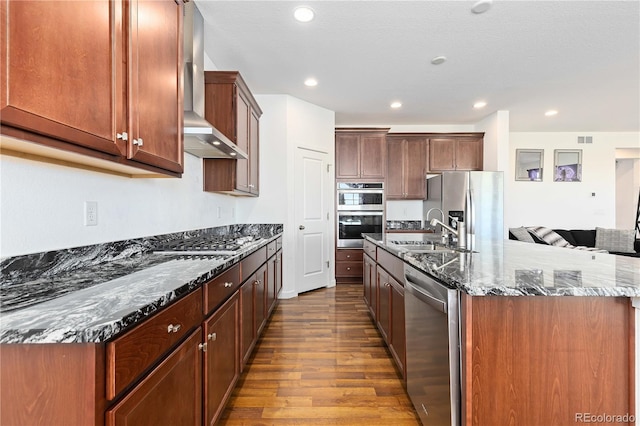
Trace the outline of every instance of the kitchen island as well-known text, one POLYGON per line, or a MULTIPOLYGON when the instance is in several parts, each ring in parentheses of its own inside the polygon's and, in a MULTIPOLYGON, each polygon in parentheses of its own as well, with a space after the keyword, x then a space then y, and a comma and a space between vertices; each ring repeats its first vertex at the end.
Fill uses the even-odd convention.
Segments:
MULTIPOLYGON (((633 424, 636 404, 635 314, 632 301, 640 296, 640 260, 631 258, 511 241, 488 241, 477 244, 471 252, 450 250, 415 252, 408 250, 406 241, 421 242, 433 240, 434 236, 419 234, 404 236, 404 243, 394 234, 365 234, 365 271, 369 255, 378 265, 378 278, 383 277, 394 286, 393 269, 402 270, 396 266, 381 266, 380 260, 390 256, 458 292, 459 308, 459 346, 460 425, 570 425, 582 423, 605 424, 633 424), (376 251, 367 250, 367 244, 375 244, 376 251)), ((379 283, 374 297, 378 310, 370 309, 378 322, 400 305, 391 303, 380 310, 381 292, 379 283)), ((411 364, 407 355, 407 376, 411 375, 411 364)), ((437 415, 437 410, 431 410, 432 417, 437 415)))
POLYGON ((281 253, 282 225, 231 225, 1 259, 2 279, 0 290, 0 424, 58 425, 189 424, 214 423, 219 416, 275 304, 282 285, 281 253))

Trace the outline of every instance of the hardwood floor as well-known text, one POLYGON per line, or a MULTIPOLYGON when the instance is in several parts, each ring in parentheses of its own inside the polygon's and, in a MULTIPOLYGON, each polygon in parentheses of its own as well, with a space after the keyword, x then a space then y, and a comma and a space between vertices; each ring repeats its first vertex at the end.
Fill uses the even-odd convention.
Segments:
POLYGON ((362 284, 340 284, 333 288, 316 290, 292 299, 280 300, 221 418, 220 425, 370 425, 381 426, 420 425, 419 421, 383 341, 372 322, 362 298, 362 284))

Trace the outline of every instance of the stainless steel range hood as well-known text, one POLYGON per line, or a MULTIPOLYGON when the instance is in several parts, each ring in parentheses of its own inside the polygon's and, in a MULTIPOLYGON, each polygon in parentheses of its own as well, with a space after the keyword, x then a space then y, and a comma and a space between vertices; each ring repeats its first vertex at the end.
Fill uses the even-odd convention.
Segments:
POLYGON ((248 155, 211 124, 203 118, 204 114, 204 20, 195 3, 191 0, 184 5, 184 119, 184 151, 199 157, 206 158, 217 158, 246 159, 248 155))

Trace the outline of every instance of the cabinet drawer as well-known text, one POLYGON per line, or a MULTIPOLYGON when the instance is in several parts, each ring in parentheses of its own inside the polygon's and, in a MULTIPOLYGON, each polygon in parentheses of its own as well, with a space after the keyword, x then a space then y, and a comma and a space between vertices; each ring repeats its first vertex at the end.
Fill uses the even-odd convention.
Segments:
POLYGON ((404 262, 398 258, 386 251, 381 249, 377 253, 377 260, 378 264, 382 267, 401 283, 404 282, 404 271, 403 266, 404 262))
POLYGON ((202 289, 198 289, 160 312, 106 345, 107 356, 106 363, 107 376, 106 385, 107 398, 111 400, 156 362, 195 327, 203 321, 202 306, 202 289))
POLYGON ((226 301, 235 291, 240 286, 240 268, 238 263, 204 285, 204 310, 203 312, 205 315, 209 313, 226 301))
POLYGON ((336 262, 342 261, 346 261, 353 262, 357 261, 361 262, 363 259, 363 254, 362 250, 358 249, 344 249, 336 251, 336 262))
POLYGON ((278 237, 276 241, 276 250, 281 250, 282 248, 282 237, 278 237))
POLYGON ((364 253, 365 253, 374 260, 376 260, 376 245, 371 242, 367 240, 364 240, 363 249, 364 253))
POLYGON ((275 254, 277 250, 277 244, 275 240, 270 242, 267 245, 267 258, 269 258, 275 254))
POLYGON ((246 258, 241 261, 241 276, 240 280, 242 282, 252 275, 262 264, 266 262, 267 258, 266 254, 267 250, 266 246, 259 249, 246 258))
POLYGON ((346 262, 336 262, 336 276, 349 277, 361 277, 363 273, 363 266, 362 261, 355 261, 353 262, 350 261, 346 262))

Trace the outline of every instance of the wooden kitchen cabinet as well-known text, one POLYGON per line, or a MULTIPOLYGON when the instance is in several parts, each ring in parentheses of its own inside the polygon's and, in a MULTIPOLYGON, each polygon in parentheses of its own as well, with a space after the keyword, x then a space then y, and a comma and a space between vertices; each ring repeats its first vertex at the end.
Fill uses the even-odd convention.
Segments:
POLYGON ((203 377, 204 381, 204 412, 206 425, 214 425, 222 413, 226 402, 230 396, 238 380, 240 373, 240 331, 239 326, 240 314, 239 310, 240 302, 239 291, 231 297, 204 322, 204 340, 207 345, 204 355, 203 377))
POLYGON ((271 314, 277 303, 277 298, 282 286, 282 263, 281 249, 277 248, 281 246, 281 238, 278 239, 268 244, 267 249, 267 268, 266 297, 267 317, 271 314))
POLYGON ((362 262, 363 260, 363 249, 355 248, 344 249, 336 249, 335 259, 336 259, 335 275, 337 282, 353 282, 362 280, 363 274, 362 262))
POLYGON ((243 151, 248 154, 248 159, 204 159, 204 191, 221 192, 236 195, 259 196, 259 121, 262 111, 238 71, 206 71, 205 76, 205 118, 233 142, 243 151))
POLYGON ((2 67, 0 109, 2 133, 13 138, 3 140, 2 153, 35 159, 55 159, 67 165, 89 165, 92 169, 113 171, 127 175, 161 173, 179 177, 183 170, 183 150, 182 37, 183 3, 173 1, 104 1, 86 2, 41 2, 3 1, 1 19, 3 23, 1 54, 7 65, 2 67), (154 16, 153 20, 139 24, 139 17, 154 16), (163 75, 161 86, 152 76, 163 75))
POLYGON ((406 380, 405 364, 406 366, 406 343, 405 320, 404 287, 401 282, 391 277, 390 282, 390 306, 391 310, 390 323, 390 331, 389 348, 394 359, 402 375, 406 380))
POLYGON ((377 292, 376 281, 377 277, 376 272, 376 264, 374 259, 365 254, 363 258, 363 294, 364 300, 374 320, 376 319, 376 296, 377 292))
POLYGON ((202 330, 198 328, 130 392, 115 405, 106 412, 106 426, 151 425, 169 424, 176 425, 202 425, 202 353, 199 348, 202 330))
POLYGON ((336 178, 351 181, 360 181, 373 180, 384 181, 386 168, 386 135, 389 129, 375 128, 336 128, 335 133, 336 178))
POLYGON ((387 343, 390 341, 391 331, 390 325, 391 319, 391 307, 390 300, 391 296, 390 291, 390 282, 391 278, 387 272, 378 265, 377 268, 377 277, 376 281, 378 297, 377 316, 376 320, 377 326, 384 339, 387 343))
POLYGON ((405 199, 417 199, 422 200, 426 198, 426 171, 428 166, 427 157, 427 138, 413 135, 387 135, 387 168, 385 190, 386 200, 405 199))
POLYGON ((430 138, 428 142, 429 146, 429 171, 470 170, 483 170, 483 134, 475 135, 460 135, 462 136, 451 135, 430 138))

